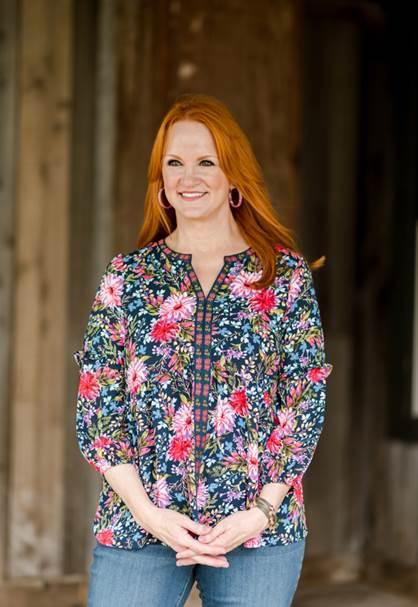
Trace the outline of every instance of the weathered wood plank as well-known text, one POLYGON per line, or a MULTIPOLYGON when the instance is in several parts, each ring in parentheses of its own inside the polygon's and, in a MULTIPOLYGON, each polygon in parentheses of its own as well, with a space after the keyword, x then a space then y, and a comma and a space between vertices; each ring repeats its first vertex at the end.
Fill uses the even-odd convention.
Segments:
MULTIPOLYGON (((114 109, 114 0, 104 0, 89 2, 77 0, 75 15, 75 40, 74 57, 75 67, 72 183, 70 280, 73 286, 69 294, 69 307, 72 312, 69 319, 69 353, 80 348, 92 300, 101 274, 112 253, 113 221, 114 109)), ((69 480, 65 506, 65 572, 70 573, 87 570, 94 541, 92 525, 100 487, 100 477, 87 466, 78 449, 75 428, 75 409, 79 370, 72 357, 68 356, 68 377, 72 389, 68 391, 66 425, 68 438, 66 449, 66 476, 69 480)))
POLYGON ((74 41, 73 62, 74 66, 73 99, 74 112, 72 136, 70 242, 69 278, 72 286, 68 294, 68 307, 71 312, 68 319, 69 342, 66 363, 70 388, 67 392, 65 424, 67 438, 65 448, 65 474, 68 481, 65 488, 64 562, 63 567, 66 574, 85 570, 86 549, 95 507, 99 479, 92 478, 91 472, 84 464, 76 442, 75 419, 76 393, 79 377, 79 370, 70 354, 79 348, 92 298, 91 277, 95 248, 96 227, 93 215, 94 197, 94 172, 96 109, 97 35, 97 1, 75 0, 74 5, 74 41))
MULTIPOLYGON (((114 228, 113 241, 113 251, 130 250, 135 247, 136 236, 142 217, 145 192, 147 163, 156 126, 164 105, 166 90, 159 96, 154 94, 157 74, 166 71, 167 65, 163 62, 153 63, 159 59, 159 54, 154 55, 155 35, 155 22, 163 17, 158 8, 160 1, 151 4, 140 0, 115 0, 115 62, 116 66, 115 83, 115 107, 116 111, 115 134, 114 195, 112 215, 114 228)), ((161 48, 166 46, 167 42, 162 38, 159 42, 161 48)))
POLYGON ((355 23, 310 20, 306 19, 304 33, 304 149, 302 171, 302 205, 301 230, 304 247, 310 258, 327 255, 325 267, 314 274, 319 296, 324 328, 327 359, 334 364, 334 370, 328 381, 327 412, 324 429, 312 467, 306 477, 306 496, 307 518, 311 531, 308 554, 312 556, 345 557, 334 572, 337 577, 352 576, 361 561, 360 549, 364 533, 363 517, 367 499, 364 462, 360 461, 364 446, 364 438, 356 426, 351 434, 350 425, 353 402, 353 375, 357 373, 354 360, 352 297, 354 286, 355 235, 357 159, 358 85, 359 30, 355 23), (359 445, 351 453, 350 444, 359 445))
POLYGON ((0 579, 4 578, 6 569, 8 528, 7 513, 9 444, 10 402, 10 355, 12 347, 12 319, 14 256, 15 252, 14 229, 15 175, 15 145, 16 87, 16 66, 17 60, 16 49, 17 13, 16 3, 5 0, 0 0, 0 72, 2 81, 0 88, 0 252, 0 547, 0 579))
POLYGON ((13 344, 11 445, 10 452, 9 549, 8 573, 10 577, 61 573, 63 560, 64 461, 66 382, 64 361, 66 356, 69 228, 69 168, 70 164, 72 71, 71 67, 72 17, 70 0, 22 0, 20 8, 19 118, 18 122, 17 157, 18 174, 16 216, 16 272, 14 340, 13 344))

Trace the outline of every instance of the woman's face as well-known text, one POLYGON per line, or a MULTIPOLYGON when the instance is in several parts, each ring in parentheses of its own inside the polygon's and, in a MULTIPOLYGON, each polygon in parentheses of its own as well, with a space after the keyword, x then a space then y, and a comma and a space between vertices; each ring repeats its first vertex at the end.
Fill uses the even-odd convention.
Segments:
POLYGON ((231 186, 220 166, 213 138, 208 128, 200 122, 189 120, 183 120, 175 123, 171 126, 167 134, 165 153, 162 160, 162 173, 165 192, 168 201, 174 208, 176 213, 188 218, 203 218, 212 214, 221 207, 228 204, 228 191, 231 186))

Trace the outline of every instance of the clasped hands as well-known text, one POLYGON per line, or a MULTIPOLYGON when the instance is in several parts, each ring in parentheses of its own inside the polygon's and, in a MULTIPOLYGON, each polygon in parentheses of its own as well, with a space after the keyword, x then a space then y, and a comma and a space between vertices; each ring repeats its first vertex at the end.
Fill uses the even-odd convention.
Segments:
POLYGON ((225 554, 261 532, 267 527, 268 523, 266 516, 258 507, 253 508, 232 513, 221 520, 216 526, 212 527, 195 522, 185 515, 170 509, 158 509, 158 515, 153 517, 154 525, 148 525, 148 529, 161 540, 172 547, 176 552, 176 564, 179 566, 199 563, 219 567, 229 567, 225 554))

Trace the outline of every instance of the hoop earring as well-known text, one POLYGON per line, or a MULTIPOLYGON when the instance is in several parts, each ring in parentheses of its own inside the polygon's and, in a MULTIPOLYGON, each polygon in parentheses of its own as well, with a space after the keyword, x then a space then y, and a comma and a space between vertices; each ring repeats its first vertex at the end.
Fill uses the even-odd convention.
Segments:
POLYGON ((169 202, 168 206, 166 205, 164 205, 162 198, 162 193, 164 192, 164 188, 161 188, 158 193, 158 199, 160 206, 162 206, 164 208, 172 208, 172 206, 169 202))
POLYGON ((233 188, 229 190, 228 195, 229 205, 235 208, 241 206, 242 202, 243 199, 242 194, 238 188, 233 188), (236 190, 238 193, 239 197, 237 202, 234 202, 232 194, 233 190, 236 190))

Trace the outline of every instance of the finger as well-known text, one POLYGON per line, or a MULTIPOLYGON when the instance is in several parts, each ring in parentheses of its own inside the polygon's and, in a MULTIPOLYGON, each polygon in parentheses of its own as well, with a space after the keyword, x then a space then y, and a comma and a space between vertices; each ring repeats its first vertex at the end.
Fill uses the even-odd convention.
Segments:
POLYGON ((215 566, 220 566, 222 567, 229 566, 229 563, 226 557, 218 557, 206 555, 196 555, 190 558, 196 563, 200 563, 215 566))
POLYGON ((204 554, 215 555, 224 554, 226 550, 225 546, 220 543, 216 543, 201 545, 198 541, 196 549, 195 545, 191 546, 184 546, 176 553, 181 556, 184 555, 189 555, 190 553, 199 554, 204 554))
POLYGON ((188 517, 185 514, 183 518, 182 516, 182 523, 183 527, 195 534, 197 535, 202 534, 206 534, 212 528, 208 525, 204 525, 192 520, 188 517))
POLYGON ((183 549, 190 549, 196 553, 203 554, 208 552, 208 547, 210 553, 216 553, 224 548, 223 544, 219 542, 214 542, 210 544, 203 543, 199 540, 195 539, 190 536, 184 537, 183 544, 184 544, 183 549))
POLYGON ((188 564, 194 564, 199 563, 212 566, 221 567, 229 567, 229 562, 222 557, 217 557, 202 555, 195 555, 195 556, 177 560, 176 565, 180 566, 188 564))
POLYGON ((203 526, 202 531, 199 532, 198 535, 202 535, 202 536, 207 534, 207 533, 211 532, 213 528, 208 525, 204 525, 206 526, 203 526))
POLYGON ((218 544, 210 544, 200 548, 199 552, 198 552, 192 548, 187 548, 179 550, 176 555, 178 558, 191 556, 192 554, 219 555, 225 554, 226 550, 224 545, 218 544))
POLYGON ((191 554, 182 557, 176 558, 176 563, 178 562, 191 561, 195 559, 200 561, 202 559, 208 559, 211 561, 215 562, 224 563, 228 562, 228 561, 225 555, 212 555, 191 553, 191 554))
POLYGON ((217 529, 212 529, 210 533, 200 537, 197 540, 203 544, 211 544, 215 543, 220 544, 225 544, 225 540, 226 534, 228 530, 224 528, 219 528, 221 529, 215 528, 217 529))
MULTIPOLYGON (((176 563, 176 566, 180 566, 179 567, 187 565, 194 565, 199 564, 199 561, 197 561, 190 559, 185 559, 180 562, 180 561, 176 563)), ((229 563, 221 563, 211 562, 213 563, 205 562, 200 562, 200 564, 204 564, 210 566, 220 568, 225 568, 229 567, 229 563)))
POLYGON ((220 536, 216 538, 213 542, 209 543, 204 543, 205 548, 206 548, 205 552, 215 545, 215 547, 222 546, 225 552, 229 552, 234 545, 239 545, 245 538, 241 541, 241 536, 238 536, 229 532, 225 532, 220 536))

